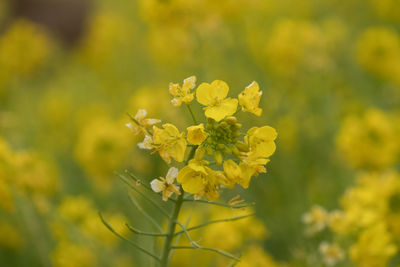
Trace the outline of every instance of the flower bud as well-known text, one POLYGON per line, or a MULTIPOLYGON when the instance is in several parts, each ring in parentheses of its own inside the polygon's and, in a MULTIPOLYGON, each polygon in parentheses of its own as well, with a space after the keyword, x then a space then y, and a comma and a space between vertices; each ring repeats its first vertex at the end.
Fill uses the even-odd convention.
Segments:
POLYGON ((194 158, 199 161, 202 160, 204 156, 206 151, 205 150, 205 149, 201 146, 197 148, 195 154, 194 158))
POLYGON ((222 154, 219 152, 215 152, 214 155, 214 159, 217 165, 221 165, 223 160, 222 154))
POLYGON ((226 122, 230 124, 231 125, 233 125, 237 123, 237 121, 236 117, 230 116, 226 118, 226 122))
POLYGON ((247 145, 244 143, 240 141, 239 141, 234 145, 240 150, 238 151, 244 152, 248 152, 249 150, 248 145, 247 145))

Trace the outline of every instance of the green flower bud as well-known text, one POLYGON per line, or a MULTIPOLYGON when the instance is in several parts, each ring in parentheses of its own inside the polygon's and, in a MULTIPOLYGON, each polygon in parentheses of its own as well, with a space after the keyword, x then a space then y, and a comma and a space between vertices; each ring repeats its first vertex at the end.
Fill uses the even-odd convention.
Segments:
POLYGON ((244 143, 240 141, 239 141, 234 145, 240 150, 238 151, 244 152, 248 152, 249 150, 248 145, 247 145, 244 143))
POLYGON ((240 156, 240 152, 238 148, 236 146, 232 146, 232 153, 236 156, 240 156))
POLYGON ((230 116, 225 119, 227 122, 228 123, 231 125, 233 125, 237 123, 237 118, 233 116, 230 116))
POLYGON ((204 147, 201 146, 197 148, 195 154, 194 158, 197 160, 199 160, 199 161, 203 159, 204 156, 206 151, 205 151, 204 147))
POLYGON ((214 155, 214 159, 217 165, 221 165, 223 161, 223 158, 221 153, 219 152, 215 152, 214 155))

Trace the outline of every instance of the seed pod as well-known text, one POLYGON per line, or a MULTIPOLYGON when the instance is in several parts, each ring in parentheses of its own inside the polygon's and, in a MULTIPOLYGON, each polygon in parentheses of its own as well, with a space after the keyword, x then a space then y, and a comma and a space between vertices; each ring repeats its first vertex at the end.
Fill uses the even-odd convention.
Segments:
POLYGON ((222 121, 219 125, 221 126, 219 127, 227 128, 228 126, 228 124, 224 121, 222 121))
POLYGON ((204 147, 201 146, 197 148, 195 153, 195 157, 194 158, 199 161, 203 159, 204 156, 206 151, 205 151, 204 147))
POLYGON ((218 144, 217 147, 218 149, 223 150, 225 149, 225 145, 223 144, 218 144))
POLYGON ((230 116, 226 118, 226 122, 232 125, 233 125, 237 123, 237 118, 233 116, 230 116))
POLYGON ((234 126, 235 129, 241 129, 242 128, 242 124, 238 123, 237 122, 234 126))
POLYGON ((240 151, 239 150, 236 146, 232 146, 232 151, 235 156, 240 156, 240 151))
POLYGON ((244 143, 240 141, 239 141, 234 145, 240 150, 238 151, 244 152, 248 152, 249 150, 248 145, 247 145, 244 143))
POLYGON ((223 151, 225 154, 231 155, 232 153, 232 149, 226 146, 225 147, 223 151))
POLYGON ((215 152, 214 155, 214 159, 217 165, 221 165, 223 160, 222 154, 219 152, 215 152))

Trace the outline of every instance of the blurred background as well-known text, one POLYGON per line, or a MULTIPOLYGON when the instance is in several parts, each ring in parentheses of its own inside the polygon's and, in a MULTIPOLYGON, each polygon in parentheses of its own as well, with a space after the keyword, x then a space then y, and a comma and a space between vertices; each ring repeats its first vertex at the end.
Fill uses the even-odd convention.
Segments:
MULTIPOLYGON (((129 169, 146 182, 166 173, 167 167, 159 158, 137 149, 138 139, 124 126, 129 120, 126 113, 135 114, 138 108, 145 108, 151 117, 173 122, 183 131, 190 119, 186 111, 172 108, 168 91, 168 82, 179 82, 192 75, 198 76, 198 83, 220 79, 229 83, 231 96, 235 96, 255 79, 263 92, 260 106, 264 109, 261 117, 244 114, 238 115, 247 128, 253 125, 270 125, 278 130, 277 150, 268 166, 268 173, 252 180, 249 190, 237 189, 222 196, 225 201, 238 194, 248 202, 256 202, 256 218, 229 227, 213 226, 197 234, 208 244, 231 251, 243 251, 243 266, 330 266, 320 244, 324 241, 339 243, 345 255, 337 266, 400 266, 400 179, 398 174, 400 147, 400 0, 225 0, 221 1, 203 0, 0 0, 0 266, 150 266, 150 259, 109 233, 99 219, 97 211, 102 211, 110 224, 121 233, 148 247, 152 246, 151 239, 133 236, 125 226, 125 222, 149 230, 146 221, 129 201, 130 193, 113 172, 129 169), (327 217, 334 210, 347 219, 346 230, 335 228, 327 217), (303 220, 318 233, 310 234, 301 218, 316 205, 325 207, 303 220)), ((226 266, 230 263, 211 253, 184 251, 174 255, 173 266, 226 266)), ((192 223, 224 213, 200 207, 192 223)), ((149 206, 144 207, 161 221, 163 217, 149 206)))

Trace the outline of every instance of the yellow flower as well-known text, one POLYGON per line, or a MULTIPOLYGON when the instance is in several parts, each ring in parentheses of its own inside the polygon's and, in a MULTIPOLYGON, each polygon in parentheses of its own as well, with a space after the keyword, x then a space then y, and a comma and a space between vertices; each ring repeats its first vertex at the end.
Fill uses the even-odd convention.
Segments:
POLYGON ((178 129, 174 125, 167 123, 162 125, 163 129, 160 129, 154 125, 153 130, 153 144, 155 148, 163 159, 165 161, 169 164, 171 161, 171 157, 177 161, 182 162, 184 158, 187 143, 185 137, 185 133, 180 133, 178 129))
POLYGON ((139 109, 137 113, 134 118, 134 123, 127 123, 126 126, 133 131, 136 136, 140 133, 147 135, 148 133, 146 129, 148 127, 161 122, 161 120, 157 119, 146 118, 148 112, 144 109, 139 109))
POLYGON ((249 155, 267 158, 271 156, 276 150, 276 146, 274 141, 277 137, 277 133, 275 129, 269 126, 265 126, 261 127, 254 127, 248 130, 247 134, 245 138, 246 143, 249 145, 250 151, 249 155))
POLYGON ((258 116, 260 116, 262 112, 262 109, 258 107, 262 93, 262 91, 259 91, 259 86, 257 82, 253 81, 250 85, 246 87, 244 91, 241 92, 238 97, 239 101, 239 103, 242 107, 243 111, 252 113, 258 116))
POLYGON ((320 253, 322 254, 323 258, 324 261, 327 266, 332 266, 336 264, 338 262, 343 260, 344 258, 344 251, 336 244, 328 244, 330 243, 324 241, 320 244, 319 249, 320 253))
POLYGON ((201 199, 204 195, 209 201, 218 199, 219 195, 218 191, 220 183, 226 179, 222 172, 218 171, 214 171, 208 167, 203 165, 208 163, 207 161, 203 161, 191 160, 188 165, 183 168, 178 174, 177 182, 181 183, 183 190, 191 194, 194 194, 196 199, 201 199))
POLYGON ((226 185, 229 187, 233 187, 235 183, 240 185, 244 188, 248 188, 251 178, 255 173, 255 170, 249 165, 244 162, 240 162, 238 166, 233 160, 226 160, 223 165, 224 172, 226 176, 228 182, 226 185))
POLYGON ((188 142, 194 145, 199 145, 206 139, 208 135, 205 132, 203 123, 200 124, 195 126, 191 126, 187 128, 188 133, 187 138, 188 142))
POLYGON ((211 83, 212 84, 203 83, 197 88, 196 93, 197 100, 200 104, 205 105, 205 113, 206 117, 214 119, 215 121, 219 121, 226 117, 231 115, 235 113, 237 108, 238 103, 238 99, 226 98, 229 90, 228 85, 224 81, 216 80, 211 83))
POLYGON ((314 206, 313 206, 310 212, 304 214, 302 218, 303 222, 308 225, 307 233, 309 234, 313 234, 319 232, 323 230, 327 224, 328 218, 328 214, 325 209, 317 205, 316 205, 314 206))
POLYGON ((203 189, 206 184, 208 174, 207 167, 201 164, 200 162, 191 160, 189 164, 180 170, 178 174, 177 181, 181 184, 184 191, 193 194, 197 194, 203 189))
POLYGON ((187 104, 189 104, 194 98, 194 94, 189 92, 195 87, 196 83, 196 79, 195 75, 190 77, 186 78, 183 82, 182 88, 179 84, 170 83, 169 86, 169 90, 170 94, 175 97, 170 101, 176 107, 182 106, 181 105, 183 101, 187 104))
POLYGON ((388 260, 396 254, 398 250, 398 248, 392 239, 390 232, 387 229, 385 223, 379 223, 363 231, 360 235, 356 243, 351 246, 349 250, 350 258, 355 265, 356 266, 368 266, 372 267, 387 266, 388 260))
POLYGON ((174 193, 178 195, 180 195, 181 194, 178 186, 174 184, 174 181, 178 174, 178 169, 174 167, 173 167, 168 170, 168 171, 166 178, 162 177, 160 177, 159 181, 158 179, 154 179, 151 183, 151 188, 156 192, 162 192, 162 200, 167 201, 170 196, 174 193))

